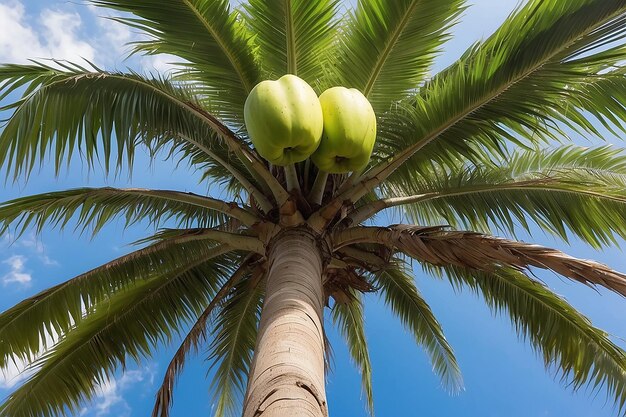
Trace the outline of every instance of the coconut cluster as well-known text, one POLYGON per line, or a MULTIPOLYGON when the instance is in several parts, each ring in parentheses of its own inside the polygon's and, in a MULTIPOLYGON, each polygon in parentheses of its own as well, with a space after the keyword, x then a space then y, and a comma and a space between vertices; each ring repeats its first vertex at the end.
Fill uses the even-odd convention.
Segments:
POLYGON ((273 165, 282 166, 303 161, 310 157, 320 170, 330 173, 346 173, 363 169, 369 161, 376 137, 376 117, 371 105, 365 96, 358 90, 341 87, 334 87, 327 90, 318 97, 309 84, 295 75, 286 75, 275 81, 269 80, 261 82, 254 87, 247 98, 244 109, 244 119, 251 140, 260 155, 273 165))

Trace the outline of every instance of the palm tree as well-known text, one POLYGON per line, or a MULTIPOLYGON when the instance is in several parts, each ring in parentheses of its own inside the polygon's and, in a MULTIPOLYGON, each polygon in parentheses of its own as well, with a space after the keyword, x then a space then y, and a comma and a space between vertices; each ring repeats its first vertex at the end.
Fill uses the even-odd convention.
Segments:
POLYGON ((603 387, 621 411, 626 401, 626 353, 563 299, 529 275, 529 267, 548 269, 572 280, 626 294, 626 276, 596 262, 573 258, 558 250, 493 236, 497 233, 514 236, 518 227, 537 227, 565 240, 572 234, 598 249, 626 237, 626 155, 611 147, 582 148, 566 144, 568 131, 600 138, 599 124, 613 132, 624 132, 626 115, 626 0, 531 0, 519 7, 491 37, 472 46, 457 62, 433 77, 428 71, 464 7, 463 0, 362 0, 346 14, 338 0, 253 0, 232 10, 227 0, 90 0, 92 4, 126 13, 117 20, 149 35, 134 45, 135 53, 176 55, 181 61, 172 79, 58 61, 0 66, 0 99, 10 114, 0 135, 0 162, 14 178, 26 176, 39 164, 52 159, 56 170, 78 156, 91 167, 99 161, 106 170, 132 169, 133 156, 140 147, 184 160, 201 172, 203 181, 220 184, 235 202, 174 190, 83 188, 19 198, 0 204, 0 232, 73 224, 96 231, 122 215, 128 226, 141 221, 175 224, 141 240, 142 248, 30 297, 0 315, 0 368, 15 360, 30 363, 32 375, 0 405, 0 417, 54 416, 76 411, 120 365, 148 356, 182 330, 188 330, 167 369, 156 399, 153 417, 168 417, 175 382, 189 355, 207 346, 216 365, 217 417, 242 407, 244 417, 326 416, 324 306, 346 340, 360 371, 368 405, 372 409, 371 368, 364 332, 362 292, 377 292, 430 356, 434 369, 450 389, 461 386, 458 364, 437 320, 416 287, 408 260, 418 261, 430 274, 446 276, 453 285, 481 293, 491 308, 506 311, 518 332, 543 354, 544 363, 575 387, 603 387), (264 161, 251 146, 243 121, 243 105, 254 84, 289 73, 299 75, 320 93, 334 84, 357 88, 370 100, 379 118, 376 148, 366 171, 327 176, 307 160, 285 171, 264 161), (373 216, 387 209, 400 209, 412 224, 374 226, 373 216))

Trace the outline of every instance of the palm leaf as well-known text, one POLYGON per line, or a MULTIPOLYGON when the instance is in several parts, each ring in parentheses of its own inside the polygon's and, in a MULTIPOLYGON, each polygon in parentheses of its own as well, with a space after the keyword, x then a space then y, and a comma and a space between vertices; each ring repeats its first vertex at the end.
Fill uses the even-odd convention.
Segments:
POLYGON ((337 326, 345 340, 353 360, 360 371, 362 383, 362 389, 366 399, 366 404, 370 415, 374 415, 373 393, 372 386, 372 373, 369 353, 366 338, 364 324, 364 315, 362 299, 362 295, 356 291, 351 293, 352 298, 350 302, 346 303, 335 303, 332 309, 332 317, 333 323, 337 326))
MULTIPOLYGON (((118 291, 122 291, 158 271, 164 273, 180 268, 188 262, 193 262, 213 254, 216 246, 202 234, 194 233, 178 233, 178 234, 126 255, 67 281, 49 288, 21 302, 0 314, 0 338, 3 342, 0 346, 0 368, 4 367, 11 358, 16 357, 25 361, 32 361, 35 355, 47 348, 46 336, 50 334, 63 334, 83 320, 84 310, 105 300, 118 291)), ((227 251, 240 248, 221 246, 223 250, 227 251)))
POLYGON ((224 299, 235 285, 249 273, 250 269, 250 258, 246 258, 243 263, 222 286, 202 313, 185 338, 178 349, 167 368, 164 379, 156 395, 157 399, 152 414, 153 417, 168 417, 173 401, 173 392, 177 376, 182 372, 187 356, 191 352, 197 352, 201 344, 205 342, 207 337, 206 332, 207 325, 215 309, 224 299))
POLYGON ((14 110, 0 134, 0 167, 5 166, 8 176, 12 173, 15 178, 24 173, 28 174, 51 153, 57 174, 64 162, 68 164, 77 150, 91 168, 97 160, 103 162, 107 174, 113 159, 118 170, 126 163, 131 171, 134 153, 139 144, 145 145, 153 153, 163 149, 168 151, 170 156, 180 152, 191 163, 201 167, 217 163, 222 165, 229 174, 217 179, 223 181, 236 180, 251 194, 264 210, 269 211, 272 205, 254 183, 256 177, 245 171, 250 170, 274 190, 276 181, 239 138, 215 117, 205 111, 186 87, 160 79, 149 79, 132 72, 128 74, 104 72, 96 68, 89 70, 76 65, 55 61, 62 69, 41 64, 0 66, 0 96, 24 88, 22 97, 0 109, 14 110), (231 158, 229 152, 234 152, 237 158, 231 158))
POLYGON ((595 0, 580 0, 569 2, 565 6, 556 0, 546 1, 531 1, 510 18, 491 38, 469 51, 466 56, 430 83, 415 97, 417 101, 413 115, 418 119, 421 127, 412 138, 421 137, 414 145, 416 152, 433 142, 435 149, 423 151, 429 154, 434 150, 438 153, 450 142, 457 142, 456 148, 463 146, 458 139, 477 141, 497 153, 505 139, 520 144, 552 137, 564 137, 564 132, 553 122, 561 122, 572 128, 598 134, 585 111, 590 111, 603 123, 616 122, 619 127, 626 113, 622 98, 626 93, 625 70, 620 64, 626 53, 621 45, 608 50, 603 46, 624 38, 626 3, 622 1, 606 2, 595 0), (426 121, 439 111, 439 120, 426 121))
POLYGON ((78 411, 83 402, 92 398, 98 386, 108 381, 118 367, 124 368, 128 358, 138 361, 153 354, 153 350, 160 344, 168 342, 174 334, 200 314, 202 307, 216 290, 223 274, 228 272, 235 259, 223 255, 223 250, 218 247, 208 256, 165 273, 158 270, 151 274, 149 278, 139 281, 122 291, 87 309, 84 317, 76 327, 61 335, 61 339, 30 366, 37 371, 25 383, 12 393, 0 407, 0 417, 51 417, 65 413, 78 411))
POLYGON ((258 54, 263 68, 269 78, 276 78, 288 73, 296 75, 315 86, 326 62, 327 53, 337 33, 335 29, 338 22, 335 18, 337 12, 338 0, 309 1, 305 0, 252 0, 243 6, 245 11, 244 17, 252 33, 256 34, 254 41, 258 46, 258 54))
POLYGON ((493 161, 495 166, 468 167, 460 161, 450 167, 435 169, 401 186, 395 184, 383 185, 380 192, 388 197, 366 205, 350 216, 353 225, 359 223, 376 212, 391 207, 398 207, 414 224, 443 224, 490 233, 494 226, 501 232, 515 234, 516 229, 521 226, 528 231, 531 223, 566 240, 569 234, 573 234, 595 247, 617 243, 616 236, 626 238, 626 220, 624 206, 626 202, 626 158, 622 150, 609 147, 587 148, 565 146, 552 149, 515 152, 506 159, 493 161))
POLYGON ((260 72, 254 56, 250 40, 251 36, 240 21, 236 12, 231 12, 229 0, 165 0, 157 2, 146 0, 89 0, 95 5, 133 14, 136 17, 115 19, 147 34, 151 39, 135 42, 134 52, 149 54, 169 54, 179 57, 179 76, 194 83, 198 92, 205 97, 204 103, 223 120, 242 125, 243 106, 248 94, 254 85, 260 81, 260 72))
POLYGON ((392 251, 397 250, 421 262, 437 266, 449 265, 474 269, 482 271, 491 271, 496 267, 504 265, 520 270, 532 267, 551 270, 561 275, 589 286, 602 286, 626 297, 626 275, 613 270, 607 266, 593 261, 577 259, 557 250, 537 245, 505 239, 468 231, 452 231, 440 226, 425 227, 410 225, 396 225, 387 227, 354 227, 335 234, 335 248, 339 249, 347 244, 369 243, 382 245, 392 251))
POLYGON ((51 152, 57 172, 63 163, 69 163, 75 150, 80 150, 90 167, 99 158, 108 172, 112 158, 119 169, 125 161, 131 168, 134 151, 139 143, 143 143, 155 152, 166 145, 177 145, 176 138, 187 137, 187 142, 195 141, 196 147, 210 148, 211 144, 206 142, 213 130, 194 107, 192 96, 180 88, 165 80, 145 78, 135 73, 113 73, 67 64, 61 70, 39 63, 28 65, 4 65, 0 67, 0 92, 8 94, 25 87, 21 98, 3 107, 2 110, 15 110, 3 129, 0 137, 1 163, 6 164, 8 173, 12 169, 16 176, 22 172, 28 173, 51 152))
POLYGON ((453 350, 446 339, 440 324, 435 317, 427 302, 423 298, 416 287, 412 276, 407 273, 405 266, 398 262, 375 274, 375 280, 374 284, 378 286, 384 297, 386 303, 413 335, 417 343, 425 348, 430 357, 434 372, 441 377, 443 384, 453 392, 461 390, 463 386, 462 376, 456 359, 453 350))
POLYGON ((33 224, 39 233, 47 223, 62 228, 71 221, 75 223, 77 228, 91 227, 95 235, 105 224, 123 215, 126 227, 140 221, 147 220, 156 226, 171 219, 178 225, 184 227, 212 227, 225 222, 228 217, 225 212, 237 213, 234 218, 242 217, 249 222, 256 217, 233 203, 229 204, 222 201, 190 193, 183 193, 169 190, 123 189, 105 188, 84 188, 34 195, 0 203, 0 234, 13 225, 18 231, 17 236, 33 224))
POLYGON ((210 348, 211 353, 210 358, 215 368, 215 374, 212 385, 217 403, 214 414, 215 417, 222 417, 228 415, 235 415, 235 407, 241 403, 256 342, 257 330, 263 297, 263 291, 258 279, 252 277, 238 284, 231 296, 225 303, 215 323, 214 332, 215 339, 210 348))
POLYGON ((585 114, 586 110, 607 123, 625 119, 626 83, 622 66, 626 51, 622 46, 606 47, 623 39, 626 34, 626 1, 580 0, 565 2, 558 0, 532 0, 519 10, 488 40, 474 47, 462 57, 460 61, 425 85, 412 99, 411 104, 387 113, 380 123, 378 143, 381 162, 364 175, 359 184, 335 199, 341 201, 349 197, 353 201, 387 179, 406 183, 436 162, 441 163, 463 159, 479 164, 488 163, 490 155, 506 155, 506 142, 524 146, 543 140, 566 137, 565 131, 554 122, 560 122, 583 131, 595 131, 585 114))
POLYGON ((459 289, 467 288, 483 296, 489 307, 496 313, 507 314, 520 337, 528 340, 541 355, 547 368, 558 372, 575 391, 585 385, 591 385, 597 389, 604 387, 620 409, 623 409, 626 402, 626 353, 611 341, 608 334, 594 327, 591 322, 564 299, 555 294, 542 284, 513 269, 507 268, 500 268, 490 272, 479 271, 456 267, 431 267, 431 271, 438 274, 444 273, 455 287, 459 289))
POLYGON ((359 89, 371 102, 376 112, 386 111, 392 103, 399 101, 424 80, 443 44, 449 37, 449 29, 463 9, 463 0, 397 0, 392 2, 383 0, 360 0, 355 11, 348 17, 341 41, 341 48, 338 53, 339 63, 340 85, 359 89))

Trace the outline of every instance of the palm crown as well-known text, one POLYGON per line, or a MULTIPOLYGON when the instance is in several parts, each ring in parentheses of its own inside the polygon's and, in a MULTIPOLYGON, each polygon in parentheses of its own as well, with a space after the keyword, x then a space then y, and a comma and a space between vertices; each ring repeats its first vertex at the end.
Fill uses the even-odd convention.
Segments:
MULTIPOLYGON (((446 276, 454 285, 480 292, 494 310, 506 310, 515 326, 573 386, 604 386, 620 409, 626 401, 626 353, 566 302, 524 272, 530 267, 545 268, 588 285, 600 285, 626 296, 626 276, 598 263, 576 259, 557 250, 492 236, 495 232, 514 235, 516 227, 534 225, 564 239, 573 234, 597 249, 626 236, 626 158, 619 148, 561 146, 569 131, 601 137, 598 124, 613 132, 624 130, 626 94, 625 66, 626 0, 531 0, 515 11, 491 37, 472 46, 457 62, 434 76, 428 71, 464 7, 463 0, 360 0, 354 10, 341 12, 342 2, 331 0, 251 0, 233 11, 227 0, 91 0, 92 4, 131 13, 115 19, 150 35, 133 46, 136 53, 177 55, 181 60, 173 79, 106 71, 93 66, 59 62, 0 66, 0 97, 10 114, 0 135, 0 161, 12 177, 27 176, 36 165, 50 156, 57 170, 77 154, 90 166, 101 160, 106 170, 131 168, 136 149, 165 150, 202 172, 202 181, 220 183, 236 202, 171 190, 83 188, 24 197, 0 204, 0 231, 73 223, 96 232, 111 220, 123 215, 127 223, 171 221, 177 225, 143 239, 144 247, 25 300, 0 315, 0 368, 15 359, 28 361, 36 372, 0 406, 0 416, 52 416, 74 411, 121 365, 147 356, 182 329, 189 331, 169 366, 158 394, 153 416, 168 416, 176 376, 182 371, 187 355, 207 345, 216 364, 214 386, 220 416, 239 407, 252 370, 262 311, 269 297, 265 283, 272 266, 268 250, 288 230, 311 235, 320 247, 322 295, 360 370, 368 405, 372 408, 371 370, 364 330, 362 292, 377 291, 432 358, 434 369, 452 390, 462 386, 457 362, 436 318, 416 288, 407 259, 419 260, 431 274, 446 276), (265 162, 251 146, 243 121, 243 106, 249 92, 260 81, 296 73, 319 93, 336 84, 358 89, 370 100, 378 118, 377 140, 369 166, 362 172, 326 175, 307 160, 285 170, 265 162), (389 208, 401 208, 412 225, 371 226, 371 218, 389 208)), ((313 393, 324 409, 324 394, 313 393)))

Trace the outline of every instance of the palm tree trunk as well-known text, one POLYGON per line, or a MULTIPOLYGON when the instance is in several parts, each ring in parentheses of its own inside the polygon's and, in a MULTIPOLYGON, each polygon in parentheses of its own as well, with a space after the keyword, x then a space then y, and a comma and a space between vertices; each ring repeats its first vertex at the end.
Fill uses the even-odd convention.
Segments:
POLYGON ((322 251, 311 234, 305 230, 294 230, 283 233, 270 249, 267 285, 254 359, 251 368, 243 413, 243 417, 323 417, 328 415, 326 403, 324 353, 322 265, 322 251))

